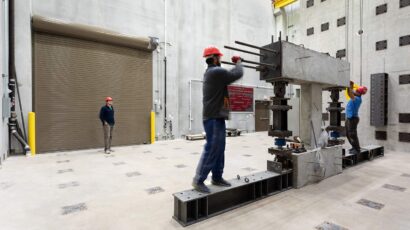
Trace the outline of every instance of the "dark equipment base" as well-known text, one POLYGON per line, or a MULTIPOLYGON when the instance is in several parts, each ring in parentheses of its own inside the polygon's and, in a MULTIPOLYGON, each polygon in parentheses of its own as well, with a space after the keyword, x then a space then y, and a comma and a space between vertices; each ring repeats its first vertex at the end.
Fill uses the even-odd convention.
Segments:
POLYGON ((226 134, 228 137, 235 136, 240 136, 242 131, 242 130, 237 129, 233 128, 226 128, 226 134))
POLYGON ((209 186, 211 193, 207 194, 196 191, 191 189, 173 194, 174 198, 174 213, 173 218, 184 227, 201 221, 256 201, 289 189, 293 187, 293 175, 292 170, 288 170, 281 173, 266 171, 256 173, 228 181, 233 185, 230 187, 209 186))
POLYGON ((360 153, 356 154, 353 154, 348 151, 350 150, 343 149, 343 168, 351 167, 364 162, 365 161, 370 161, 376 158, 383 157, 384 155, 384 148, 385 147, 381 146, 370 145, 361 149, 360 153))

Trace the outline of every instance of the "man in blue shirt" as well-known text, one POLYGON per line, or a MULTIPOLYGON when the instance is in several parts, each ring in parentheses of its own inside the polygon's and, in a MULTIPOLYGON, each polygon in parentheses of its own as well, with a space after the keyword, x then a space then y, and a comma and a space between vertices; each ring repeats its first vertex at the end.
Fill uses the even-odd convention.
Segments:
POLYGON ((350 82, 350 86, 348 89, 348 94, 350 98, 349 102, 347 103, 346 110, 346 120, 345 124, 346 130, 346 136, 349 142, 352 146, 351 153, 356 154, 360 152, 360 145, 359 140, 357 134, 357 128, 359 121, 359 116, 358 114, 360 106, 361 106, 362 100, 361 96, 366 94, 367 90, 368 89, 364 86, 359 87, 356 91, 353 90, 354 82, 352 81, 350 82))

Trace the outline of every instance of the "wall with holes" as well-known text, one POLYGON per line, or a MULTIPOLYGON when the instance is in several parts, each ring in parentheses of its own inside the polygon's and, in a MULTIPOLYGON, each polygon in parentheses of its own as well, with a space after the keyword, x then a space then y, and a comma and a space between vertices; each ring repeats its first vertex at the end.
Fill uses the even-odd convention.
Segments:
MULTIPOLYGON (((371 113, 376 113, 381 111, 371 111, 371 90, 363 98, 363 102, 360 112, 361 121, 358 129, 361 145, 376 144, 384 145, 386 148, 399 151, 408 151, 410 138, 410 126, 409 122, 410 106, 410 86, 409 82, 410 67, 408 63, 410 59, 410 28, 407 24, 410 20, 410 0, 405 0, 300 0, 297 12, 291 12, 301 18, 297 22, 299 30, 296 37, 289 36, 289 41, 296 40, 308 48, 326 53, 332 56, 348 60, 351 64, 351 79, 356 82, 371 87, 371 76, 384 73, 388 74, 387 87, 387 124, 377 127, 371 125, 371 113)), ((323 111, 328 105, 329 100, 328 93, 323 93, 323 111)))

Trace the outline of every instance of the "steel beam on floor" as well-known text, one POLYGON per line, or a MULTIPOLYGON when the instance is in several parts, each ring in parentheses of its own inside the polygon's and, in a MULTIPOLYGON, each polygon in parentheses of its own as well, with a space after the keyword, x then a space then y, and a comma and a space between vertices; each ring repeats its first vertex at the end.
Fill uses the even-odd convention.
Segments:
POLYGON ((174 198, 174 219, 183 226, 187 226, 209 218, 231 210, 240 207, 258 200, 275 194, 293 187, 293 174, 292 170, 286 170, 282 174, 269 171, 260 172, 249 175, 236 178, 229 181, 232 185, 231 187, 227 187, 209 186, 211 191, 209 194, 201 193, 191 189, 173 194, 174 198))
POLYGON ((349 150, 343 149, 343 168, 351 167, 356 165, 365 161, 367 161, 384 156, 384 147, 382 146, 371 145, 363 148, 362 148, 360 153, 354 154, 350 154, 349 150))

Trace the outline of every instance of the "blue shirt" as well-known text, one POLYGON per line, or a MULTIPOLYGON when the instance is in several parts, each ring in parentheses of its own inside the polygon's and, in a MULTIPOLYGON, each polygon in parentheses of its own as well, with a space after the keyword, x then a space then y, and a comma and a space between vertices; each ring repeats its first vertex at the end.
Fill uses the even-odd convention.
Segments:
POLYGON ((346 117, 349 119, 355 117, 359 117, 358 114, 359 109, 362 102, 361 96, 355 96, 355 97, 354 101, 353 99, 349 100, 346 107, 346 117))

